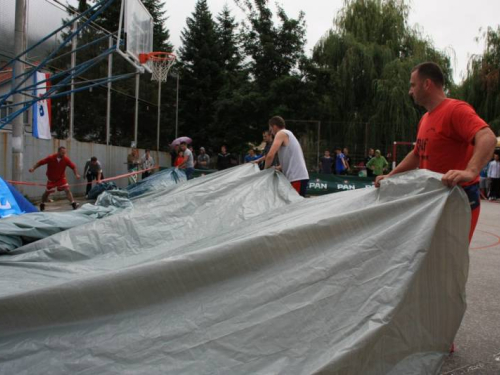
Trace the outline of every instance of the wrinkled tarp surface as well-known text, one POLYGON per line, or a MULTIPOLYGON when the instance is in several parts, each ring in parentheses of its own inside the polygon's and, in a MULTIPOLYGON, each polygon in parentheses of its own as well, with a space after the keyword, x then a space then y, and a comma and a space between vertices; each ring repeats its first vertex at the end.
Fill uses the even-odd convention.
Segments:
POLYGON ((23 243, 35 241, 52 235, 68 229, 88 223, 97 219, 111 215, 119 211, 114 207, 100 207, 88 204, 86 204, 76 211, 60 212, 39 212, 4 218, 0 220, 0 255, 4 252, 9 252, 23 245, 23 243))
POLYGON ((113 182, 104 182, 100 183, 96 183, 91 189, 88 194, 88 198, 91 199, 97 199, 97 197, 105 191, 112 190, 116 190, 118 189, 117 185, 113 182))
POLYGON ((260 172, 255 165, 245 165, 182 183, 167 194, 150 195, 147 202, 104 219, 76 227, 18 249, 12 256, 0 257, 0 373, 19 374, 337 374, 433 374, 438 371, 458 329, 465 310, 465 287, 468 271, 468 237, 470 210, 465 194, 460 188, 448 189, 441 184, 440 175, 420 170, 386 180, 380 189, 362 189, 310 199, 300 198, 282 175, 270 170, 260 172))
POLYGON ((159 171, 142 180, 130 185, 126 188, 130 198, 141 197, 148 193, 160 191, 165 191, 165 189, 171 189, 175 184, 187 181, 186 175, 184 171, 177 168, 170 168, 168 169, 159 171))
POLYGON ((129 191, 117 189, 115 183, 104 183, 95 185, 89 194, 90 198, 98 196, 95 206, 90 204, 85 204, 79 210, 64 213, 44 212, 0 219, 0 254, 4 252, 10 252, 26 243, 35 241, 65 230, 114 214, 123 209, 129 208, 133 206, 132 200, 140 205, 140 199, 156 192, 168 193, 178 183, 186 181, 185 173, 173 168, 163 171, 137 183, 129 186, 130 191, 135 195, 129 200, 129 191))

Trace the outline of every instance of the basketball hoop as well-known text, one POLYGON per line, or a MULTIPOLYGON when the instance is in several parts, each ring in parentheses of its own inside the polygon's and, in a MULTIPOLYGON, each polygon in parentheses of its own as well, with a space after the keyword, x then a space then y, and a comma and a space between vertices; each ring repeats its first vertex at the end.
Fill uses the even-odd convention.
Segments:
POLYGON ((169 70, 175 62, 176 58, 175 54, 168 52, 152 52, 147 54, 140 54, 139 59, 141 64, 147 64, 151 70, 152 74, 151 80, 162 82, 166 82, 169 70))

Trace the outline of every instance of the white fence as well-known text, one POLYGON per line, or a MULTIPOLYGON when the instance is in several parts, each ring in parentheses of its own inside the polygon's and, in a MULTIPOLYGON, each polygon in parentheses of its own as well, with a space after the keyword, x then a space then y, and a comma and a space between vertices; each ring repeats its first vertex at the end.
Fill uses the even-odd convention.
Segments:
MULTIPOLYGON (((79 142, 75 140, 61 140, 57 139, 47 140, 36 139, 30 135, 26 135, 25 140, 23 181, 46 184, 46 166, 41 166, 32 175, 28 170, 39 160, 56 152, 59 146, 65 146, 69 157, 77 166, 79 172, 82 177, 80 181, 76 180, 72 170, 66 169, 66 175, 70 184, 87 181, 83 175, 83 169, 87 160, 96 155, 102 166, 105 178, 127 173, 126 159, 132 149, 123 147, 111 146, 100 144, 79 142)), ((0 176, 7 180, 11 180, 12 174, 11 132, 0 132, 0 176)), ((32 199, 39 199, 44 192, 44 188, 40 186, 26 186, 16 185, 20 191, 32 199)), ((171 166, 170 154, 166 152, 150 151, 156 163, 163 167, 171 166)), ((85 185, 71 188, 72 192, 77 195, 85 195, 85 185)), ((125 187, 127 183, 127 178, 114 181, 119 187, 125 187)), ((139 148, 141 157, 145 151, 139 148)))

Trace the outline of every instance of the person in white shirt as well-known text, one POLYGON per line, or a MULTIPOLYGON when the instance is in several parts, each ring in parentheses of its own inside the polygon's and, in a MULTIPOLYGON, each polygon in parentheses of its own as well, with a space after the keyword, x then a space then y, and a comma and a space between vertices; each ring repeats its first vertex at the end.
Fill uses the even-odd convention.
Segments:
POLYGON ((184 152, 184 160, 179 166, 179 168, 185 168, 185 170, 186 176, 188 180, 191 179, 194 172, 194 157, 192 152, 188 149, 187 144, 186 142, 182 142, 180 145, 181 150, 184 152))
POLYGON ((487 176, 490 181, 490 189, 489 200, 495 200, 500 198, 500 156, 499 152, 494 154, 494 159, 489 163, 488 168, 487 176))
POLYGON ((269 124, 270 130, 275 137, 271 147, 265 159, 265 169, 272 167, 275 155, 278 154, 279 159, 282 172, 289 181, 293 187, 304 198, 306 194, 309 177, 302 149, 299 142, 292 132, 286 129, 286 125, 284 119, 276 115, 269 120, 269 124))

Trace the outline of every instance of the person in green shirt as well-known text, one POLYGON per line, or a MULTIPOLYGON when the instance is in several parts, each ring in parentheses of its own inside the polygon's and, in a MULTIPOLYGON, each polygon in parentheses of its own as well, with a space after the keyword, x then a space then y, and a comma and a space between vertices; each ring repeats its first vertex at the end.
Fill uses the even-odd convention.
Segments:
POLYGON ((389 165, 385 157, 381 156, 381 154, 380 150, 376 150, 375 152, 375 156, 371 159, 370 159, 366 165, 367 168, 371 169, 376 176, 382 175, 389 165))

